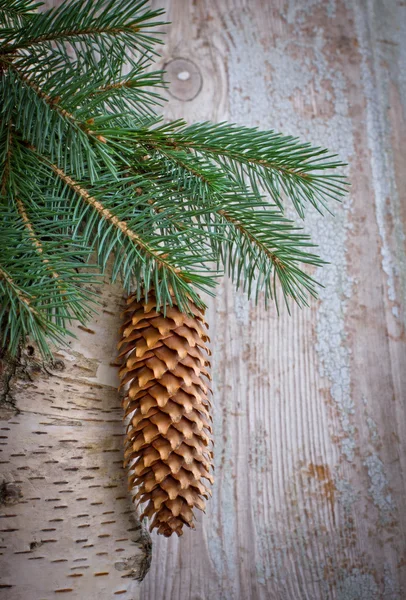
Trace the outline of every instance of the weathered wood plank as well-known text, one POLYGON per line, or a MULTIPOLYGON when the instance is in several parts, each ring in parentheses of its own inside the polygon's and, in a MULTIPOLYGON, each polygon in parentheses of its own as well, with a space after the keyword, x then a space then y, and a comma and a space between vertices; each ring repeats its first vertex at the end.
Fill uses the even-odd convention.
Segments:
POLYGON ((224 281, 210 310, 214 358, 215 392, 216 481, 214 495, 195 532, 186 532, 181 540, 153 538, 153 560, 150 574, 142 585, 142 600, 270 599, 401 599, 406 595, 405 526, 405 383, 406 370, 405 333, 405 110, 406 8, 403 2, 284 1, 238 0, 187 2, 170 0, 153 4, 166 5, 170 22, 161 64, 183 57, 196 65, 188 71, 186 63, 170 63, 171 88, 165 116, 190 120, 227 120, 283 131, 335 150, 347 163, 352 185, 350 197, 334 208, 336 216, 323 218, 309 210, 305 226, 320 247, 323 258, 332 263, 316 274, 324 288, 310 310, 292 309, 292 317, 254 306, 224 281), (196 94, 196 71, 201 73, 201 90, 196 94))

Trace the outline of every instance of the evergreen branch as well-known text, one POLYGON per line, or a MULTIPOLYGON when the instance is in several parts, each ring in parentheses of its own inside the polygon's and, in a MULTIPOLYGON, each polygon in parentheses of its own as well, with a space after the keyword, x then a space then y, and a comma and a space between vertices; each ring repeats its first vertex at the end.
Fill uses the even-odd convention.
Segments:
POLYGON ((64 343, 64 336, 67 332, 56 325, 34 306, 36 298, 15 283, 11 275, 4 266, 0 264, 0 297, 2 301, 0 305, 0 346, 7 349, 11 355, 15 355, 19 345, 27 335, 31 335, 44 355, 50 355, 50 351, 46 336, 59 344, 64 343))
POLYGON ((93 197, 83 188, 79 185, 61 169, 55 165, 50 165, 53 172, 68 186, 82 199, 96 210, 99 216, 113 225, 143 251, 154 259, 160 267, 167 269, 181 278, 185 279, 185 276, 180 269, 168 263, 166 259, 165 253, 159 253, 155 251, 147 244, 133 231, 131 230, 126 222, 121 220, 108 209, 104 207, 102 203, 98 201, 93 197))
MULTIPOLYGON (((141 180, 139 178, 141 169, 139 167, 137 170, 133 167, 128 170, 129 175, 133 177, 135 176, 135 180, 130 180, 128 185, 133 188, 138 196, 142 196, 145 195, 146 199, 146 203, 150 206, 156 215, 164 215, 167 217, 167 211, 157 205, 157 200, 154 196, 158 189, 162 193, 162 189, 156 181, 151 181, 151 173, 143 173, 141 180), (147 192, 145 192, 145 185, 147 188, 147 192)), ((174 220, 171 215, 170 224, 177 232, 184 232, 187 230, 187 226, 174 220)), ((176 190, 171 181, 169 186, 171 190, 176 190)), ((162 231, 165 236, 166 229, 171 229, 171 227, 165 229, 161 227, 162 231)))
POLYGON ((1 196, 6 196, 7 185, 9 174, 10 169, 11 149, 12 140, 11 125, 11 120, 7 124, 0 120, 0 131, 5 128, 6 130, 5 140, 3 154, 3 161, 2 168, 1 182, 0 186, 1 196))
MULTIPOLYGON (((37 237, 35 233, 34 228, 31 222, 28 217, 27 213, 21 199, 15 198, 16 203, 18 211, 25 226, 28 231, 28 234, 31 240, 39 255, 43 255, 43 247, 41 241, 37 237)), ((46 257, 42 258, 43 262, 50 271, 52 276, 56 279, 59 279, 59 275, 50 265, 50 261, 46 257)), ((59 288, 59 281, 58 286, 59 288)))
POLYGON ((148 28, 158 26, 163 24, 152 20, 163 14, 162 10, 140 12, 146 4, 146 0, 127 0, 124 6, 117 6, 115 0, 67 0, 57 9, 51 9, 41 14, 36 14, 24 28, 16 31, 6 37, 5 42, 0 50, 0 54, 9 54, 17 51, 26 50, 36 45, 54 42, 68 42, 74 47, 76 43, 81 42, 85 44, 99 40, 99 49, 103 50, 103 38, 117 39, 121 36, 123 42, 135 49, 138 45, 144 52, 151 49, 151 44, 160 41, 149 34, 148 28))
MULTIPOLYGON (((44 208, 36 207, 35 216, 39 224, 40 237, 36 234, 35 226, 30 218, 22 197, 17 196, 19 184, 22 185, 20 193, 29 197, 33 194, 38 198, 42 194, 32 179, 20 178, 20 164, 30 165, 26 156, 22 156, 17 137, 11 133, 12 128, 11 121, 7 127, 7 142, 5 146, 7 160, 3 175, 3 196, 16 211, 22 221, 26 237, 21 230, 19 223, 15 221, 15 212, 4 206, 0 208, 1 230, 1 238, 5 245, 3 252, 5 264, 12 264, 14 274, 20 272, 20 264, 15 258, 20 253, 23 260, 22 267, 28 269, 30 284, 41 278, 43 283, 48 276, 48 283, 44 283, 48 290, 48 295, 40 294, 39 310, 48 314, 47 319, 63 331, 65 327, 65 322, 71 322, 73 317, 84 324, 92 312, 88 306, 94 302, 91 294, 79 286, 92 282, 85 274, 79 273, 78 268, 83 271, 83 262, 72 260, 72 244, 53 232, 52 219, 49 223, 47 218, 43 218, 44 208), (35 260, 26 243, 27 236, 31 245, 41 262, 35 260), (8 246, 6 241, 11 231, 11 242, 8 246), (42 275, 41 263, 47 272, 42 275), (18 239, 15 253, 13 255, 13 247, 18 239), (41 236, 47 240, 45 248, 41 236), (68 257, 61 260, 61 254, 68 257), (7 260, 7 254, 11 251, 11 255, 7 260)), ((75 247, 75 253, 77 257, 84 251, 75 247)), ((17 282, 23 274, 18 273, 17 282)))
POLYGON ((73 256, 79 257, 82 250, 71 243, 67 244, 60 235, 55 236, 52 232, 52 228, 42 228, 43 234, 47 241, 38 238, 26 210, 22 207, 32 229, 24 221, 15 206, 11 208, 1 207, 0 235, 3 245, 0 263, 2 283, 0 287, 0 326, 2 343, 14 353, 20 342, 28 335, 32 335, 44 355, 49 352, 48 339, 60 344, 66 334, 72 335, 67 326, 74 319, 84 324, 91 314, 90 305, 94 303, 94 297, 84 286, 95 282, 95 277, 86 275, 85 265, 73 256), (58 273, 58 277, 53 276, 53 272, 58 273))
POLYGON ((32 15, 35 10, 43 3, 39 2, 34 2, 31 0, 0 0, 0 10, 14 16, 27 16, 32 15))
POLYGON ((14 70, 24 84, 25 84, 35 92, 40 99, 44 100, 46 104, 47 104, 61 116, 70 120, 71 120, 73 125, 78 126, 83 130, 88 133, 83 123, 79 123, 73 114, 63 108, 59 103, 59 97, 52 97, 48 94, 44 92, 41 88, 36 82, 31 80, 31 78, 20 71, 13 62, 5 63, 9 68, 14 70))
POLYGON ((30 296, 16 285, 13 280, 10 274, 6 270, 5 268, 0 265, 0 279, 3 279, 19 300, 26 305, 33 315, 39 316, 37 311, 31 306, 31 301, 30 296))
MULTIPOLYGON (((243 283, 250 297, 254 280, 261 276, 261 283, 257 288, 257 293, 263 287, 265 291, 265 301, 274 297, 272 278, 277 278, 280 283, 286 303, 288 296, 300 304, 306 304, 306 298, 302 292, 302 288, 314 296, 316 283, 299 265, 304 264, 319 266, 323 263, 317 256, 306 251, 310 247, 309 238, 298 233, 293 223, 285 218, 279 210, 271 210, 264 200, 260 201, 250 192, 241 193, 240 189, 231 182, 219 176, 214 180, 204 173, 201 162, 193 160, 193 167, 182 164, 191 181, 185 181, 185 176, 177 171, 176 178, 172 172, 168 175, 168 183, 162 180, 162 174, 155 177, 149 201, 157 212, 170 211, 170 223, 180 232, 191 228, 194 221, 196 237, 205 236, 210 243, 214 253, 236 283, 243 283), (164 200, 164 186, 169 186, 172 194, 164 200), (177 215, 182 216, 182 223, 177 215)), ((143 177, 152 177, 151 173, 144 173, 143 177)), ((154 170, 154 164, 150 168, 154 170)))
POLYGON ((95 251, 100 271, 104 272, 111 256, 112 280, 121 277, 124 288, 146 298, 152 288, 162 311, 176 299, 179 308, 187 312, 190 298, 199 306, 204 306, 196 290, 211 291, 221 266, 250 295, 276 300, 277 283, 284 297, 305 305, 307 294, 315 295, 316 283, 306 271, 306 264, 317 268, 323 262, 311 252, 309 238, 284 217, 285 199, 290 199, 300 217, 309 203, 321 212, 331 199, 339 201, 346 190, 346 180, 334 170, 344 165, 326 151, 288 136, 235 125, 202 123, 188 126, 181 120, 165 124, 153 113, 162 101, 158 88, 162 85, 162 73, 151 68, 160 34, 154 34, 162 11, 149 10, 146 0, 67 0, 59 7, 43 12, 33 12, 37 5, 29 0, 0 0, 1 39, 0 44, 0 218, 0 231, 6 243, 0 261, 0 320, 6 333, 3 342, 14 350, 29 332, 45 352, 49 349, 47 337, 58 341, 72 318, 85 322, 93 296, 87 291, 89 259, 95 251))
MULTIPOLYGON (((254 128, 249 128, 226 124, 215 125, 208 123, 185 126, 182 120, 152 129, 143 129, 119 133, 120 139, 143 144, 146 152, 159 152, 169 154, 173 157, 181 152, 199 157, 212 164, 213 171, 220 171, 242 190, 247 188, 247 182, 259 198, 261 188, 271 196, 272 201, 282 209, 284 195, 291 199, 298 214, 303 218, 305 203, 310 202, 321 213, 321 207, 327 208, 326 202, 328 198, 338 200, 344 195, 348 184, 343 176, 332 174, 328 171, 345 166, 326 150, 301 143, 295 138, 279 134, 272 131, 261 132, 254 128)), ((110 130, 106 129, 99 132, 108 139, 114 133, 110 130)))
POLYGON ((223 264, 228 267, 229 273, 238 286, 242 284, 249 297, 252 295, 252 285, 256 281, 256 297, 263 288, 265 295, 265 303, 270 299, 274 299, 277 305, 276 280, 278 280, 289 312, 288 297, 300 305, 308 305, 304 290, 316 297, 316 282, 300 266, 305 264, 319 266, 324 263, 318 256, 307 252, 310 246, 308 237, 297 233, 293 223, 273 211, 245 211, 239 206, 225 210, 221 209, 216 212, 233 226, 231 231, 225 232, 220 254, 223 264))
POLYGON ((30 0, 0 0, 0 23, 4 25, 4 29, 9 28, 22 27, 27 18, 33 15, 35 10, 42 4, 39 2, 35 3, 30 0))
POLYGON ((255 128, 248 128, 225 124, 215 125, 203 123, 199 125, 186 127, 174 133, 174 143, 213 160, 228 172, 242 188, 248 179, 252 189, 256 192, 259 184, 270 196, 275 203, 282 209, 282 193, 289 197, 299 215, 304 218, 304 206, 309 201, 319 212, 321 206, 327 208, 325 201, 328 197, 337 200, 344 195, 346 184, 344 177, 337 175, 326 174, 326 170, 336 169, 345 165, 331 157, 326 150, 302 143, 295 138, 272 132, 260 132, 255 128))
POLYGON ((259 250, 264 253, 267 257, 274 265, 278 266, 284 270, 287 266, 278 258, 276 254, 272 251, 262 242, 256 238, 253 234, 249 232, 246 226, 245 226, 239 221, 233 217, 223 209, 215 211, 228 222, 232 224, 243 236, 246 236, 250 243, 258 247, 259 250))
POLYGON ((135 111, 143 115, 153 114, 153 107, 162 104, 162 98, 153 89, 159 87, 163 87, 162 71, 147 71, 152 61, 147 57, 137 60, 128 60, 129 68, 123 72, 122 60, 101 57, 96 61, 85 52, 83 58, 74 60, 57 49, 52 48, 47 54, 32 51, 27 55, 15 56, 11 58, 7 55, 0 58, 0 63, 6 68, 11 68, 35 82, 44 94, 44 98, 52 105, 63 106, 66 111, 74 115, 76 119, 88 120, 89 116, 105 116, 109 112, 117 118, 120 113, 128 118, 135 111), (81 66, 84 61, 85 67, 81 66))
MULTIPOLYGON (((175 264, 183 256, 183 261, 186 266, 192 260, 184 254, 184 248, 181 253, 171 252, 168 247, 163 251, 158 251, 133 230, 128 222, 122 220, 56 165, 48 164, 50 168, 58 178, 88 205, 95 210, 98 216, 108 227, 104 230, 99 228, 99 234, 95 240, 99 239, 102 246, 112 227, 119 235, 110 243, 108 254, 104 256, 102 264, 103 271, 106 265, 108 255, 113 248, 118 247, 120 256, 116 257, 117 264, 113 269, 113 278, 123 263, 125 254, 132 256, 134 249, 138 260, 144 265, 144 269, 138 270, 137 286, 141 289, 142 282, 147 293, 151 285, 150 273, 151 265, 154 276, 153 283, 157 297, 165 310, 166 305, 172 303, 171 296, 172 291, 183 310, 188 310, 188 297, 192 298, 200 307, 205 305, 189 284, 193 284, 198 287, 214 285, 209 277, 203 277, 195 273, 184 271, 175 264), (130 241, 130 248, 123 247, 123 240, 130 241)), ((132 279, 126 275, 124 282, 128 288, 132 279)), ((128 270, 130 274, 136 273, 138 269, 134 266, 128 270)), ((87 232, 91 231, 92 220, 88 218, 88 225, 87 232)), ((104 187, 103 194, 107 192, 104 187)))
POLYGON ((3 107, 4 120, 13 120, 17 129, 21 132, 23 139, 27 140, 41 152, 49 153, 53 160, 63 154, 65 164, 71 159, 79 176, 84 174, 85 163, 92 179, 96 178, 99 169, 98 156, 102 159, 107 167, 114 170, 114 162, 101 147, 105 139, 90 129, 89 124, 80 121, 58 104, 57 98, 52 98, 47 94, 30 78, 16 70, 14 64, 10 66, 7 78, 3 77, 0 83, 0 91, 7 100, 3 107), (15 108, 22 105, 28 106, 29 110, 15 112, 15 108))
POLYGON ((152 91, 152 88, 163 87, 162 72, 158 71, 145 73, 143 65, 124 77, 120 77, 117 81, 100 87, 93 92, 89 97, 90 101, 88 107, 90 110, 101 105, 114 112, 120 112, 125 113, 129 111, 135 111, 142 115, 149 115, 154 114, 154 107, 162 105, 163 101, 161 95, 152 91))

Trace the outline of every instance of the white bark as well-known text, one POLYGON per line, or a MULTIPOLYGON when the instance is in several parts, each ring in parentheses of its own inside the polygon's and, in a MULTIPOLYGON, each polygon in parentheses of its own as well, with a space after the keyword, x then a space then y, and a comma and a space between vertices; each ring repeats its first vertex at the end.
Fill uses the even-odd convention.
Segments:
POLYGON ((0 510, 0 546, 1 558, 0 597, 9 600, 44 600, 56 597, 81 600, 121 598, 131 600, 137 600, 139 583, 149 566, 150 536, 142 529, 127 491, 126 476, 123 466, 123 434, 122 413, 117 388, 117 368, 111 365, 115 358, 121 296, 119 287, 105 285, 102 294, 102 308, 87 330, 77 328, 78 340, 72 341, 68 349, 56 353, 54 366, 42 368, 37 356, 24 352, 20 365, 15 369, 5 364, 3 374, 3 399, 0 416, 1 467, 0 510))

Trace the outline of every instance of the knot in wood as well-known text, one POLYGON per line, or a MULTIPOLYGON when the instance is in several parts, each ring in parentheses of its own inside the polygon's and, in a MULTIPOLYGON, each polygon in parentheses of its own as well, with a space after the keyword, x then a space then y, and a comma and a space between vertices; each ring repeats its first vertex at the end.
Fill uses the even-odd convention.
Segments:
POLYGON ((202 76, 200 71, 196 64, 189 59, 181 58, 176 58, 165 64, 166 76, 165 78, 168 84, 168 91, 171 96, 182 101, 191 101, 198 95, 202 88, 202 76))

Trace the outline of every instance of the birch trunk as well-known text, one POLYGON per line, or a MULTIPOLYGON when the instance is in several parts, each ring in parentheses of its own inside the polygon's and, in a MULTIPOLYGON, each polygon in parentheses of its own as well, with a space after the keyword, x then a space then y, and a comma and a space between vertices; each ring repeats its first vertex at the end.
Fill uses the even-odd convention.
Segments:
POLYGON ((122 413, 117 390, 117 368, 111 365, 115 355, 122 292, 119 287, 105 285, 101 293, 102 306, 97 317, 85 328, 77 329, 78 339, 71 342, 68 349, 56 352, 54 364, 42 366, 34 349, 29 347, 23 353, 18 365, 3 364, 3 387, 0 420, 1 463, 0 514, 0 546, 1 558, 0 597, 9 600, 48 600, 59 597, 82 600, 119 598, 137 600, 140 581, 148 570, 150 557, 150 537, 141 527, 127 491, 126 475, 123 466, 123 434, 122 413))

